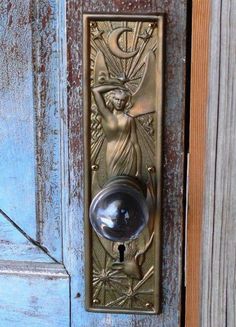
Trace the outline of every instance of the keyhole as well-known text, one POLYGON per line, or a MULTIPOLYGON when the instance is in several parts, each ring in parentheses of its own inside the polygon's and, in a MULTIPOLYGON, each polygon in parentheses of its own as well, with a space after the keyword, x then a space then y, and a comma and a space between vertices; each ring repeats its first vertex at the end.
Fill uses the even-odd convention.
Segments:
POLYGON ((124 244, 120 244, 118 247, 119 253, 119 260, 120 262, 124 262, 124 253, 126 248, 125 248, 124 244))

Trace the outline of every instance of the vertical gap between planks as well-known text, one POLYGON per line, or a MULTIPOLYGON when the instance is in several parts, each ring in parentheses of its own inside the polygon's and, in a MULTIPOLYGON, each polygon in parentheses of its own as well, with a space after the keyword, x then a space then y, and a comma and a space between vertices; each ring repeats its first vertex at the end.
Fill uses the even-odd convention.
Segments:
POLYGON ((200 268, 202 220, 203 208, 203 200, 205 161, 206 122, 206 115, 208 91, 208 66, 209 44, 210 8, 210 0, 200 1, 202 0, 192 0, 192 37, 191 70, 190 110, 190 128, 189 151, 189 183, 187 229, 186 274, 186 300, 185 327, 200 327, 200 268))

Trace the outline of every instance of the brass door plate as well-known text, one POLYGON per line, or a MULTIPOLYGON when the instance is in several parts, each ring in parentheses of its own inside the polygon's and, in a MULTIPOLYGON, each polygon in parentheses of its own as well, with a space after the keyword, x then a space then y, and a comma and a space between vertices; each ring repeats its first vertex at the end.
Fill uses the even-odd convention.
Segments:
POLYGON ((86 300, 86 306, 88 311, 155 314, 159 312, 160 302, 160 231, 161 209, 161 150, 163 71, 163 15, 144 16, 138 15, 102 15, 84 14, 83 62, 84 66, 84 117, 85 163, 86 170, 85 183, 85 200, 86 300), (114 242, 97 235, 92 228, 89 219, 89 208, 92 200, 95 196, 104 186, 110 178, 126 175, 136 177, 147 186, 147 200, 150 208, 148 224, 138 238, 123 243, 114 242))

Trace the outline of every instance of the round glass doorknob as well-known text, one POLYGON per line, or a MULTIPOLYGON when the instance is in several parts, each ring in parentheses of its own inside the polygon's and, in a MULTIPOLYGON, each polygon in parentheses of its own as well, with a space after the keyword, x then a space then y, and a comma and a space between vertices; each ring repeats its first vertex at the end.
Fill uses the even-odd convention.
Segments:
POLYGON ((105 186, 94 198, 90 207, 90 220, 94 229, 98 235, 112 241, 123 242, 137 238, 147 224, 149 216, 147 203, 145 197, 145 191, 140 183, 136 178, 125 176, 119 176, 109 181, 105 186))

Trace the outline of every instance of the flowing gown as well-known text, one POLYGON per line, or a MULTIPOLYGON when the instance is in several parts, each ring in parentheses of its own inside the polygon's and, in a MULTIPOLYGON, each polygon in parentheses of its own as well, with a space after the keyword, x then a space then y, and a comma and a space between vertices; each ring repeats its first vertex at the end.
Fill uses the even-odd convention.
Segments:
POLYGON ((121 132, 114 145, 114 141, 110 144, 108 141, 106 152, 106 159, 107 171, 108 177, 123 175, 135 176, 137 169, 137 154, 134 145, 131 140, 132 126, 132 122, 133 118, 127 116, 127 120, 125 125, 121 132))

